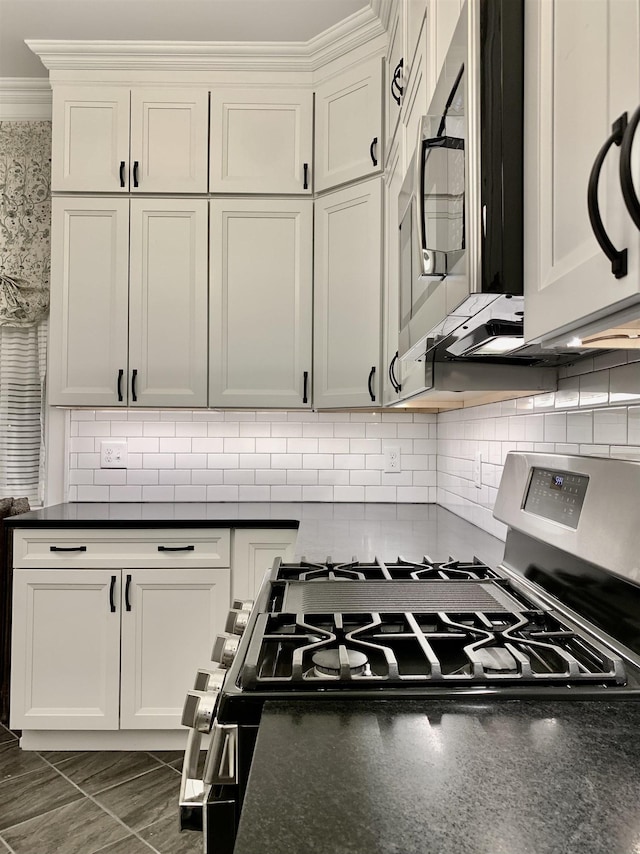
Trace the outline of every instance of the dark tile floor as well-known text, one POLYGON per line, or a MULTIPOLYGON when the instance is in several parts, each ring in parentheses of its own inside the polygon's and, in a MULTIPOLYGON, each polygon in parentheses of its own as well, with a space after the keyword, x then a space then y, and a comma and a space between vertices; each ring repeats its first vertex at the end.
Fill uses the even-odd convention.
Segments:
POLYGON ((202 849, 202 837, 198 834, 178 831, 178 797, 182 754, 178 752, 45 752, 20 751, 16 736, 0 724, 0 854, 154 854, 199 854, 202 849))

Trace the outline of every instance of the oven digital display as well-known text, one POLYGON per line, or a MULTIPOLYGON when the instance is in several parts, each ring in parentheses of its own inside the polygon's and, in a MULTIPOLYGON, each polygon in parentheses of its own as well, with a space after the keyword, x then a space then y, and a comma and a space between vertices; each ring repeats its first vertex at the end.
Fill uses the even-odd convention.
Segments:
POLYGON ((577 528, 589 480, 587 476, 566 472, 554 471, 542 468, 533 468, 529 486, 523 508, 526 511, 574 529, 577 528))

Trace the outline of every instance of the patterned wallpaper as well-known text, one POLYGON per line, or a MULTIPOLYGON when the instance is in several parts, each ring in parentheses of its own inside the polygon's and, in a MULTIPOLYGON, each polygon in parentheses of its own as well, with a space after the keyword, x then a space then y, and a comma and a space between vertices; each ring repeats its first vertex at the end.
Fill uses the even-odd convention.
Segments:
POLYGON ((47 121, 12 122, 4 121, 0 123, 0 272, 25 279, 32 283, 48 290, 50 267, 50 228, 51 210, 50 195, 51 123, 47 121))

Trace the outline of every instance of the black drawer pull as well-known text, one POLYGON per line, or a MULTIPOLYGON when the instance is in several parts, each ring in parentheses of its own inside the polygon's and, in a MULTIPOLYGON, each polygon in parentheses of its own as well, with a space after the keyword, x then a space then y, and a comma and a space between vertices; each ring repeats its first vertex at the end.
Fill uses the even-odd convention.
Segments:
POLYGON ((125 187, 125 161, 121 161, 120 164, 119 171, 120 183, 120 187, 123 188, 125 187))
POLYGON ((598 187, 601 170, 608 152, 613 144, 620 146, 627 126, 627 114, 623 113, 612 126, 612 132, 599 151, 594 162, 589 178, 587 199, 589 218, 594 235, 600 247, 611 263, 611 271, 617 279, 627 275, 627 249, 618 250, 611 241, 606 231, 601 217, 598 199, 598 187))
POLYGON ((114 593, 116 581, 116 576, 112 574, 111 578, 109 596, 110 606, 110 610, 113 614, 116 610, 114 597, 114 593))
POLYGON ((61 547, 53 545, 49 547, 51 552, 86 552, 87 548, 86 546, 68 547, 61 547))
POLYGON ((306 404, 308 403, 308 378, 309 372, 304 370, 303 377, 303 403, 306 404))
POLYGON ((192 545, 183 546, 169 547, 161 545, 157 547, 159 552, 169 552, 190 551, 194 551, 196 546, 192 545))
POLYGON ((370 148, 370 156, 374 167, 377 166, 378 162, 377 158, 374 153, 374 148, 377 148, 378 138, 374 137, 371 143, 370 148))
POLYGON ((375 402, 376 398, 372 386, 373 381, 376 369, 375 366, 372 366, 368 379, 368 389, 372 402, 375 402))
POLYGON ((124 373, 124 369, 119 369, 118 374, 117 387, 118 401, 121 402, 123 401, 122 386, 122 381, 124 373))
POLYGON ((133 171, 134 187, 138 187, 139 186, 138 179, 138 171, 139 165, 138 161, 134 161, 133 167, 133 171))
POLYGON ((125 591, 125 605, 126 611, 131 611, 130 594, 130 590, 131 582, 132 578, 130 574, 127 574, 126 580, 125 591))
POLYGON ((137 373, 138 373, 137 369, 133 369, 132 372, 131 384, 132 396, 132 401, 135 402, 137 401, 137 394, 136 387, 137 373))
POLYGON ((308 189, 308 163, 304 163, 303 168, 304 172, 304 176, 303 189, 308 189))

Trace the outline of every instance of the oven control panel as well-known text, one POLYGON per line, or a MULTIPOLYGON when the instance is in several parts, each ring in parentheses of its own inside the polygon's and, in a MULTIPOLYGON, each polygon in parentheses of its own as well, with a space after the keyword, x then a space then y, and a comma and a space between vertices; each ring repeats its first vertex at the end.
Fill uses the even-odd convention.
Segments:
POLYGON ((523 508, 524 510, 575 529, 577 528, 580 515, 586 493, 589 478, 584 475, 544 468, 533 468, 529 485, 523 508))

